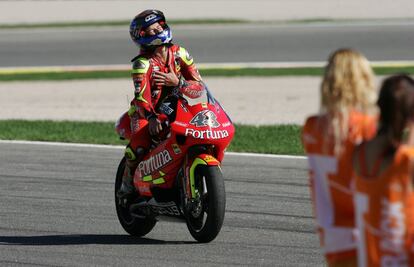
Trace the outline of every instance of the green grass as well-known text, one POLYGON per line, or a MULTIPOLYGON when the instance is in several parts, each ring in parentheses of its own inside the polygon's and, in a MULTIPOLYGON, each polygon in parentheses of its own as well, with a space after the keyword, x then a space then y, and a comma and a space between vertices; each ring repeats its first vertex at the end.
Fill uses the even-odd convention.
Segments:
MULTIPOLYGON (((66 72, 62 71, 30 72, 2 73, 0 71, 0 81, 17 81, 40 80, 62 80, 85 79, 95 79, 118 78, 130 78, 130 71, 116 71, 70 71, 66 72)), ((302 68, 212 68, 200 69, 201 76, 232 77, 266 77, 289 76, 321 76, 323 73, 323 68, 315 67, 302 68)), ((402 73, 414 74, 414 66, 404 66, 402 67, 374 67, 375 73, 379 75, 388 75, 396 73, 402 73)))
POLYGON ((374 70, 377 75, 389 75, 393 74, 400 73, 414 74, 414 66, 406 66, 404 67, 374 67, 374 70))
MULTIPOLYGON (((77 143, 107 144, 118 145, 125 145, 127 141, 120 141, 114 130, 114 123, 110 122, 91 122, 55 121, 37 121, 15 120, 0 120, 0 139, 5 140, 16 140, 47 141, 77 143)), ((300 127, 296 125, 258 126, 236 125, 236 133, 228 151, 279 154, 302 155, 303 151, 300 141, 300 127)))
POLYGON ((0 73, 0 81, 20 81, 43 80, 64 80, 87 79, 97 79, 120 78, 130 78, 130 71, 84 71, 80 72, 72 71, 65 72, 55 71, 57 72, 52 71, 48 72, 37 72, 31 73, 27 72, 17 73, 10 73, 12 74, 6 73, 4 74, 0 73))
POLYGON ((303 155, 303 150, 300 138, 301 127, 297 125, 276 125, 258 126, 236 125, 236 134, 229 148, 230 151, 241 152, 248 152, 263 153, 276 154, 299 155, 303 155))
POLYGON ((121 143, 114 131, 114 123, 104 122, 93 122, 53 121, 37 121, 15 120, 0 120, 0 139, 7 140, 19 140, 42 141, 68 142, 73 143, 113 144, 121 144, 121 143))

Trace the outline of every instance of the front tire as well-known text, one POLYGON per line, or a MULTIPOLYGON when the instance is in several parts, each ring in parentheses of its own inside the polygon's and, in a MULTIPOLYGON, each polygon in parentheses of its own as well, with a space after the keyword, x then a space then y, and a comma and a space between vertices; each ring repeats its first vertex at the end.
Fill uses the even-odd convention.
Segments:
POLYGON ((199 165, 195 171, 195 186, 199 193, 199 196, 195 202, 191 204, 191 209, 187 213, 187 226, 192 236, 198 241, 204 243, 214 240, 220 231, 224 220, 225 208, 226 202, 224 180, 220 168, 217 166, 211 166, 199 165))
POLYGON ((117 192, 122 184, 122 179, 125 167, 126 161, 125 156, 119 164, 116 176, 115 185, 115 204, 116 208, 117 216, 121 225, 126 232, 131 235, 140 237, 146 235, 152 230, 156 223, 156 220, 153 218, 144 218, 144 219, 133 217, 129 211, 130 204, 123 205, 120 200, 117 196, 117 192))

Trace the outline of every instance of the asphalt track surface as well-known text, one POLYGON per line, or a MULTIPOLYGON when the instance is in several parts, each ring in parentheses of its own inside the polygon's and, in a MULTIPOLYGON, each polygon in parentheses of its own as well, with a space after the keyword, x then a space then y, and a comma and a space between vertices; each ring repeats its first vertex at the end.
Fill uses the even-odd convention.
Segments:
MULTIPOLYGON (((361 51, 372 61, 394 60, 414 60, 413 46, 414 40, 414 28, 412 22, 389 22, 387 23, 351 23, 345 24, 331 23, 286 25, 259 24, 215 25, 182 25, 174 27, 173 32, 175 42, 187 48, 199 63, 242 62, 268 62, 325 61, 332 51, 341 47, 352 47, 361 51)), ((72 28, 0 30, 0 67, 21 66, 84 65, 126 64, 137 54, 137 49, 130 40, 127 27, 104 27, 100 28, 72 28)))
POLYGON ((197 244, 191 237, 184 224, 171 222, 160 222, 145 238, 132 238, 124 232, 117 220, 113 200, 113 181, 118 161, 122 155, 122 148, 110 148, 8 143, 0 142, 0 253, 0 266, 7 266, 193 266, 322 266, 323 260, 318 248, 318 242, 313 223, 306 176, 306 164, 304 159, 227 155, 223 165, 227 198, 226 216, 223 228, 216 240, 208 244, 197 244))

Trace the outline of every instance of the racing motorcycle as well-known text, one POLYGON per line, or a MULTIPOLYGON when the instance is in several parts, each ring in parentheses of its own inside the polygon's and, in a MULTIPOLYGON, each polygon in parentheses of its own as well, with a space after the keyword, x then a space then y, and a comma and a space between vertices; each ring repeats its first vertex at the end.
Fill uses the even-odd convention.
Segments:
MULTIPOLYGON (((159 108, 164 127, 167 131, 153 143, 153 147, 139 164, 135 172, 133 182, 138 195, 132 199, 119 199, 116 194, 121 185, 125 166, 125 158, 121 159, 116 176, 115 187, 115 198, 116 210, 119 221, 126 232, 134 236, 143 236, 150 232, 160 219, 172 219, 185 222, 190 233, 199 242, 209 242, 216 238, 223 224, 226 202, 224 181, 220 166, 224 156, 224 152, 232 140, 235 131, 233 123, 222 107, 206 87, 202 96, 196 99, 190 99, 179 94, 174 94, 166 98, 159 108)), ((129 124, 127 116, 122 116, 123 120, 117 124, 117 131, 127 140, 130 136, 124 132, 129 124)))

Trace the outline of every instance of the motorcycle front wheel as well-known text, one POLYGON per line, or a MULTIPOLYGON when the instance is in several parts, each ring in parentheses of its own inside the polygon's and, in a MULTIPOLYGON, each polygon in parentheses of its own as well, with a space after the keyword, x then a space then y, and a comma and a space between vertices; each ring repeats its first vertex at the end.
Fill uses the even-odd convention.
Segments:
POLYGON ((214 240, 220 231, 224 220, 225 208, 226 202, 224 181, 222 173, 218 166, 213 166, 199 165, 195 171, 195 187, 198 197, 191 203, 186 215, 187 226, 192 236, 198 241, 204 243, 214 240))
POLYGON ((117 193, 122 183, 122 177, 124 172, 126 161, 124 157, 120 163, 116 174, 115 187, 115 204, 116 208, 117 216, 121 225, 126 232, 133 236, 139 236, 137 237, 143 236, 147 234, 152 230, 156 223, 156 220, 152 218, 143 218, 145 219, 135 217, 130 214, 129 208, 130 204, 124 205, 119 201, 121 200, 117 197, 117 193))

